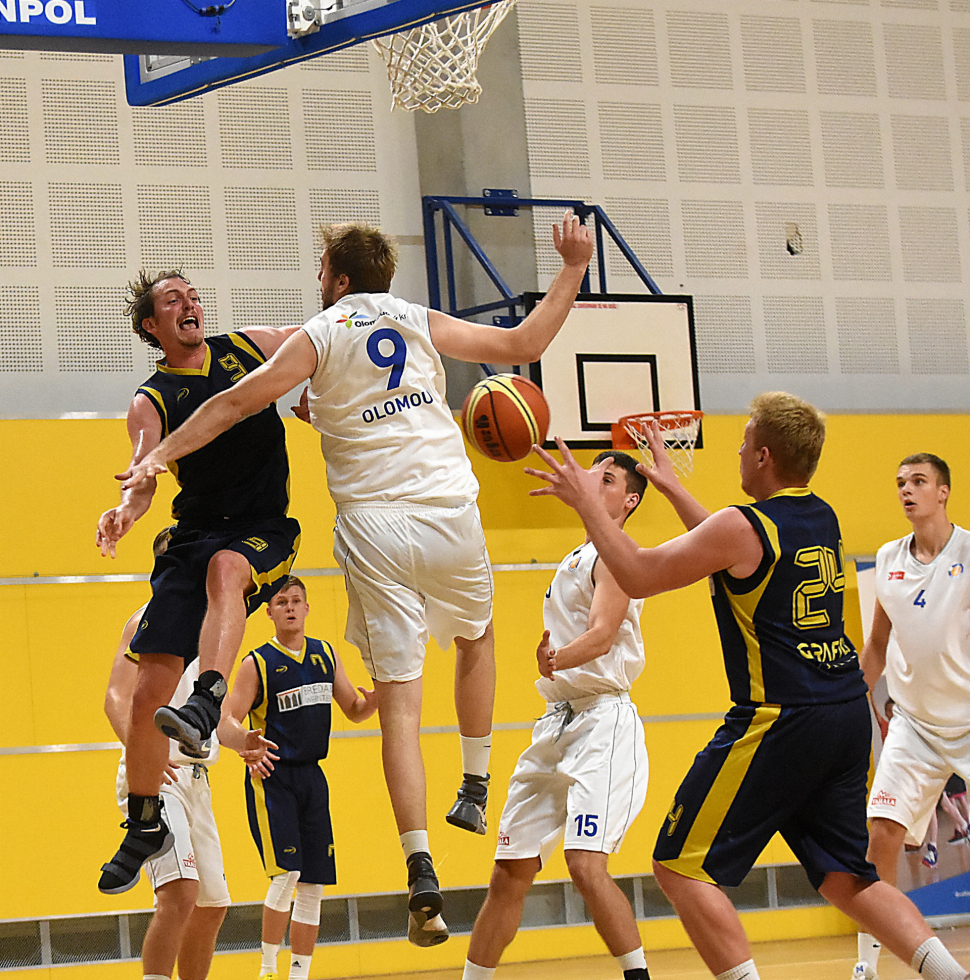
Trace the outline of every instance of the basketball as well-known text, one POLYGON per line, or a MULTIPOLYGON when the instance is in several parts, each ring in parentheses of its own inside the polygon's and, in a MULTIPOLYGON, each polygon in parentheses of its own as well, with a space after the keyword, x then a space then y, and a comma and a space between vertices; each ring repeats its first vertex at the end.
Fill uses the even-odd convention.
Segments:
POLYGON ((549 425, 549 408, 541 389, 531 381, 515 374, 501 374, 488 377, 475 385, 466 397, 461 414, 463 428, 469 442, 486 457, 498 461, 506 462, 524 459, 530 452, 533 444, 543 444, 549 425))

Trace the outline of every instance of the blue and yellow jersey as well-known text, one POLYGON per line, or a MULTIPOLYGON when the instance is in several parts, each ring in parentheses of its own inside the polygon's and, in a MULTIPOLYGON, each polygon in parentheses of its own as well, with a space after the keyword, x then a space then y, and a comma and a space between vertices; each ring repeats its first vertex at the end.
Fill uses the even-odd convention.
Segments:
POLYGON ((335 654, 328 643, 307 637, 299 656, 295 656, 274 639, 248 654, 256 664, 259 680, 257 696, 248 714, 251 729, 262 729, 264 737, 279 745, 278 757, 284 763, 314 762, 327 757, 331 727, 331 706, 335 673, 335 654))
MULTIPOLYGON (((264 410, 241 421, 207 445, 169 465, 181 487, 172 504, 172 515, 185 527, 225 526, 225 522, 248 523, 287 515, 289 471, 283 424, 273 403, 264 410)), ((241 332, 208 338, 205 361, 201 369, 171 368, 160 362, 154 375, 136 390, 150 399, 162 421, 163 438, 178 427, 207 399, 229 388, 267 360, 258 347, 241 332)))
POLYGON ((831 507, 806 488, 788 488, 763 501, 738 508, 757 531, 765 552, 757 572, 745 579, 736 579, 723 570, 713 576, 713 599, 732 699, 739 704, 805 705, 843 702, 864 694, 866 690, 856 651, 844 631, 843 606, 845 579, 842 541, 838 521, 831 507))

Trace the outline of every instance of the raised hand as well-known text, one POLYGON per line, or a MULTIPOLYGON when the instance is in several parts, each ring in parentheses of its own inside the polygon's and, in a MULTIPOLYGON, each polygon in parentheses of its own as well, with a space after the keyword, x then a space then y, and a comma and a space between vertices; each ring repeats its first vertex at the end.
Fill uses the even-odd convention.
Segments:
POLYGON ((558 225, 553 225, 553 240, 554 246, 562 258, 564 265, 585 268, 589 263, 593 254, 594 240, 591 230, 581 223, 579 217, 575 215, 571 211, 567 211, 563 219, 561 231, 558 225))
POLYGON ((611 464, 611 458, 606 458, 587 471, 575 459, 563 440, 557 436, 555 441, 563 457, 561 464, 540 446, 533 446, 533 451, 551 468, 551 472, 533 469, 528 467, 524 470, 528 474, 544 481, 549 485, 528 491, 532 496, 555 495, 582 516, 586 514, 600 502, 599 488, 602 481, 602 471, 611 464))

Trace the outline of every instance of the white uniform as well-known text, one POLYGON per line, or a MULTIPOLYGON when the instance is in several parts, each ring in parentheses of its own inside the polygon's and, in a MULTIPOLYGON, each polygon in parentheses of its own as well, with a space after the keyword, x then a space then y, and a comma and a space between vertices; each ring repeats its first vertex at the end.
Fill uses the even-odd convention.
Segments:
MULTIPOLYGON (((208 907, 225 907, 231 904, 225 876, 220 842, 212 808, 207 769, 218 760, 220 746, 214 734, 206 758, 201 760, 183 756, 176 741, 170 739, 169 762, 177 768, 178 782, 163 785, 160 794, 164 803, 163 817, 176 838, 173 847, 160 857, 149 860, 144 865, 153 890, 178 878, 198 880, 200 886, 196 905, 208 907)), ((174 706, 182 705, 191 693, 200 670, 197 659, 186 668, 170 703, 174 706)), ((119 805, 127 818, 128 785, 124 749, 119 764, 116 786, 119 805)))
MULTIPOLYGON (((648 763, 643 727, 628 691, 644 667, 644 651, 639 622, 643 600, 632 600, 610 651, 584 665, 555 672, 552 679, 540 678, 535 685, 547 702, 547 711, 534 727, 531 746, 520 757, 510 783, 509 795, 500 820, 496 860, 539 857, 544 865, 560 836, 565 834, 565 848, 609 853, 618 851, 627 830, 642 807, 647 789, 648 763)), ((594 592, 593 572, 598 556, 593 544, 586 543, 562 560, 544 601, 544 622, 554 649, 565 645, 586 631, 594 592)))
POLYGON ((895 706, 870 796, 868 816, 888 818, 907 827, 907 843, 920 844, 936 803, 950 774, 955 772, 967 779, 970 775, 970 533, 955 525, 950 538, 940 553, 928 565, 917 561, 912 552, 913 534, 884 545, 876 556, 876 596, 893 625, 886 661, 887 688, 895 706))
POLYGON ((337 507, 334 555, 344 572, 350 606, 346 638, 360 649, 372 677, 384 681, 403 681, 420 677, 429 631, 444 648, 457 636, 476 640, 491 620, 492 580, 476 502, 478 488, 459 428, 445 400, 445 377, 440 358, 431 341, 427 309, 387 294, 354 293, 311 319, 303 328, 317 352, 318 363, 310 382, 309 406, 313 425, 320 432, 329 488, 337 507))

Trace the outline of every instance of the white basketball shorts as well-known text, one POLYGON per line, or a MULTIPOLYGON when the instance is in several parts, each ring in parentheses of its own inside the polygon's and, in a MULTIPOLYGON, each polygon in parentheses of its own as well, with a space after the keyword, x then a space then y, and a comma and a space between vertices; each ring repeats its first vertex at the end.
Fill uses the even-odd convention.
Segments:
MULTIPOLYGON (((176 879, 190 879, 199 881, 199 893, 195 905, 206 907, 224 907, 232 904, 225 877, 220 841, 212 808, 209 783, 203 767, 177 766, 178 782, 162 786, 163 817, 175 836, 174 846, 162 856, 148 861, 143 866, 153 890, 176 879)), ((127 781, 123 763, 119 768, 117 788, 120 807, 127 817, 127 781)))
POLYGON ((531 745, 519 759, 510 782, 509 795, 500 819, 496 860, 538 857, 544 865, 561 835, 565 848, 610 853, 618 851, 625 835, 644 803, 649 773, 643 726, 627 692, 590 697, 570 703, 572 716, 565 706, 549 705, 547 713, 535 724, 531 745))
POLYGON ((341 507, 336 521, 334 555, 344 573, 349 605, 345 638, 359 648, 370 677, 383 682, 411 680, 421 676, 429 634, 446 650, 456 636, 472 640, 481 637, 491 620, 493 582, 477 504, 466 501, 455 507, 391 503, 341 507))
POLYGON ((896 705, 875 773, 867 811, 868 818, 880 817, 894 821, 907 829, 906 843, 917 845, 922 843, 933 811, 948 779, 954 772, 966 779, 970 773, 970 733, 952 739, 943 738, 927 729, 896 705))

